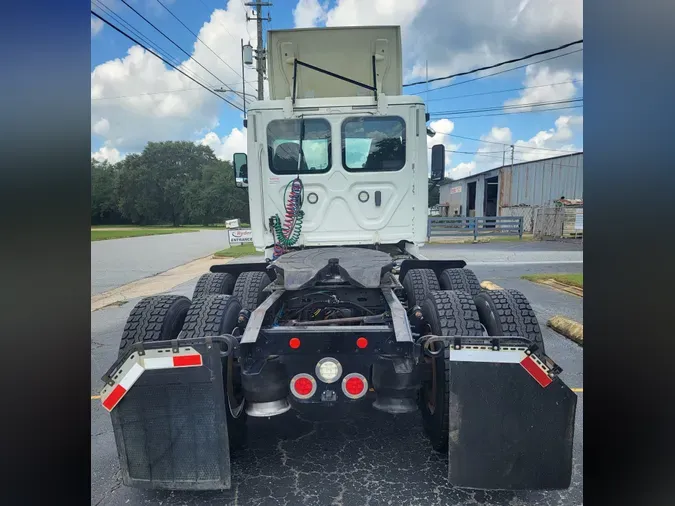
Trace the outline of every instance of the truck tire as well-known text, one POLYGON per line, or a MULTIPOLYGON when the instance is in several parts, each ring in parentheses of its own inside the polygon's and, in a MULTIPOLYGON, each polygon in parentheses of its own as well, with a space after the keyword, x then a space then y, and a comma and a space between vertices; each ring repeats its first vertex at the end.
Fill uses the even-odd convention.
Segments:
POLYGON ((443 270, 439 278, 439 282, 441 290, 447 290, 464 291, 469 293, 473 296, 481 292, 481 287, 478 279, 472 270, 464 268, 451 268, 443 270))
MULTIPOLYGON (((448 446, 449 414, 449 401, 450 363, 449 359, 450 347, 449 343, 438 342, 435 347, 443 346, 444 352, 441 356, 430 358, 432 366, 432 380, 422 382, 422 386, 419 392, 418 402, 422 417, 423 427, 435 451, 447 451, 448 446)), ((430 291, 422 306, 422 312, 431 334, 439 336, 482 336, 482 330, 477 310, 473 300, 471 294, 461 291, 439 291, 430 291)))
POLYGON ((134 343, 142 342, 161 341, 175 339, 181 330, 191 301, 187 297, 174 295, 160 295, 147 297, 138 302, 131 312, 126 322, 120 344, 118 356, 122 356, 134 343))
POLYGON ((187 339, 208 336, 215 336, 225 334, 231 334, 237 323, 237 318, 242 306, 239 300, 235 297, 228 295, 220 294, 203 296, 193 301, 187 312, 183 326, 178 338, 181 339, 187 339))
MULTIPOLYGON (((235 297, 223 294, 215 294, 202 297, 193 301, 187 313, 182 330, 177 339, 183 339, 230 334, 237 324, 238 315, 241 309, 241 302, 235 297)), ((226 393, 226 412, 227 417, 230 448, 236 449, 242 446, 246 438, 246 411, 242 411, 238 418, 234 418, 228 406, 226 393)), ((234 394, 237 404, 243 401, 243 392, 241 384, 241 370, 238 362, 233 361, 233 369, 232 373, 234 394)), ((228 358, 224 358, 222 363, 223 369, 223 385, 226 392, 228 379, 227 370, 228 358)))
POLYGON ((269 276, 264 271, 247 271, 239 275, 233 289, 232 295, 240 300, 243 308, 252 311, 265 300, 268 294, 262 290, 271 283, 269 276))
POLYGON ((209 272, 200 277, 195 287, 192 298, 193 300, 208 295, 222 294, 231 295, 236 279, 232 274, 226 273, 213 273, 209 272))
POLYGON ((440 286, 436 275, 432 269, 412 269, 407 272, 402 283, 407 296, 408 304, 408 309, 416 305, 421 306, 428 293, 433 290, 440 290, 440 286))
POLYGON ((474 301, 476 305, 481 322, 485 327, 489 336, 517 336, 524 337, 538 345, 540 353, 545 353, 544 344, 540 327, 534 311, 525 296, 519 291, 511 289, 503 290, 485 290, 474 296, 474 301))

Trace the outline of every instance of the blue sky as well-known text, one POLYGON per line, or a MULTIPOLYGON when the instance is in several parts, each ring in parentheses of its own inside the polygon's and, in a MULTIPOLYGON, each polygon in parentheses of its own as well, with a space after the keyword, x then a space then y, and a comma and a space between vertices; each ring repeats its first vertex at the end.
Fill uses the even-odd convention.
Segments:
MULTIPOLYGON (((580 0, 480 0, 454 5, 438 0, 410 0, 406 2, 346 0, 278 0, 264 12, 272 16, 272 23, 264 23, 265 30, 302 26, 394 24, 402 25, 405 82, 421 80, 427 60, 432 78, 469 69, 556 46, 582 38, 580 0)), ((92 71, 92 155, 114 161, 131 152, 140 151, 148 140, 190 140, 211 145, 218 156, 229 158, 233 149, 243 146, 242 114, 138 48, 129 53, 134 43, 92 17, 91 59, 92 71)), ((491 108, 514 104, 575 99, 583 96, 582 51, 532 66, 462 84, 457 84, 476 75, 432 84, 427 95, 425 85, 404 88, 404 92, 431 99, 426 106, 432 114, 432 127, 458 135, 492 142, 481 142, 438 135, 431 143, 444 142, 449 150, 472 153, 448 153, 448 176, 459 177, 501 164, 503 146, 493 143, 516 144, 516 161, 560 155, 583 147, 583 108, 500 116, 463 117, 456 114, 433 115, 437 112, 491 108), (450 83, 451 87, 434 90, 450 83), (525 87, 529 89, 501 92, 525 87)), ((256 22, 246 22, 242 0, 160 0, 210 47, 201 43, 155 0, 125 0, 229 86, 241 90, 239 38, 251 39, 255 45, 256 22)), ((120 0, 92 0, 92 9, 129 32, 119 21, 124 20, 183 63, 189 59, 120 0), (103 6, 110 8, 119 18, 114 18, 103 6)), ((190 61, 195 75, 215 86, 221 83, 190 61)), ((539 59, 582 49, 581 44, 539 59)), ((253 70, 246 70, 247 81, 256 82, 253 70)), ((462 116, 502 113, 499 109, 462 116)))

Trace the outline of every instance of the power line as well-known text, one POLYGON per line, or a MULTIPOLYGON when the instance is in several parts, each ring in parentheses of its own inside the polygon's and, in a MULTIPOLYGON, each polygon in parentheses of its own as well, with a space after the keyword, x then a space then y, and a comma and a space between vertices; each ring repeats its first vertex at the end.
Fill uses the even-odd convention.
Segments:
MULTIPOLYGON (((100 97, 90 99, 92 100, 108 100, 128 98, 132 98, 141 96, 154 95, 175 93, 189 91, 193 91, 198 90, 202 91, 202 88, 182 88, 180 89, 163 91, 142 93, 138 94, 120 96, 108 97, 100 97)), ((228 86, 233 86, 239 83, 232 83, 228 86)), ((251 82, 247 82, 247 84, 256 84, 251 82)), ((239 95, 241 92, 233 92, 239 95)), ((248 96, 249 94, 245 94, 248 96)))
MULTIPOLYGON (((183 64, 179 60, 167 51, 162 48, 156 43, 151 40, 132 25, 114 12, 101 0, 99 1, 95 0, 91 0, 91 2, 104 11, 119 22, 125 27, 138 36, 144 42, 178 66, 182 68, 183 64)), ((193 71, 187 68, 183 67, 186 72, 188 72, 196 78, 198 77, 193 71)))
POLYGON ((476 118, 485 117, 500 116, 522 114, 529 114, 560 110, 565 110, 579 108, 584 107, 581 105, 577 105, 575 106, 567 106, 552 108, 531 110, 529 111, 519 111, 500 113, 494 113, 475 115, 462 116, 444 115, 442 116, 446 116, 450 119, 461 119, 476 118))
POLYGON ((194 36, 207 48, 222 62, 229 68, 238 76, 244 78, 235 70, 216 53, 203 41, 199 37, 196 33, 195 33, 184 23, 167 7, 160 0, 156 1, 173 17, 194 36))
POLYGON ((434 82, 453 78, 495 68, 512 63, 518 62, 538 56, 561 50, 571 46, 583 43, 583 39, 581 39, 576 41, 565 44, 555 48, 548 49, 517 58, 478 68, 472 70, 449 75, 447 76, 435 78, 429 80, 421 81, 406 84, 402 85, 405 87, 434 82))
MULTIPOLYGON (((445 149, 446 152, 448 152, 460 154, 479 155, 488 154, 497 154, 501 155, 503 153, 502 151, 482 152, 481 153, 477 152, 465 151, 457 150, 445 149)), ((433 148, 428 146, 428 150, 432 150, 433 148)))
POLYGON ((581 98, 552 101, 532 102, 528 102, 520 104, 504 105, 491 107, 468 109, 459 110, 439 111, 430 112, 430 114, 435 115, 465 114, 494 111, 502 110, 521 109, 530 107, 534 107, 550 105, 557 105, 573 103, 583 101, 583 97, 579 97, 581 98))
POLYGON ((123 35, 144 49, 163 61, 166 64, 170 66, 185 76, 211 93, 215 96, 229 104, 233 107, 243 112, 243 109, 210 89, 184 72, 176 66, 144 45, 134 38, 92 10, 91 9, 91 14, 95 16, 115 30, 123 35))
MULTIPOLYGON (((488 141, 490 140, 479 139, 471 137, 463 136, 452 133, 436 132, 438 134, 447 135, 461 139, 474 141, 478 142, 503 146, 509 146, 512 144, 508 142, 488 141)), ((557 151, 567 153, 575 153, 579 151, 574 151, 555 149, 544 148, 532 147, 524 147, 523 149, 543 150, 550 151, 557 151)))
POLYGON ((565 84, 569 84, 578 83, 583 81, 583 79, 578 79, 576 80, 571 80, 554 83, 539 85, 528 86, 516 88, 507 89, 476 93, 452 96, 450 97, 444 97, 434 98, 426 100, 426 102, 445 100, 452 100, 462 98, 472 97, 486 95, 490 95, 515 91, 519 91, 538 88, 556 86, 565 84))
MULTIPOLYGON (((134 8, 125 0, 121 0, 124 4, 145 21, 170 42, 192 60, 205 70, 211 75, 224 85, 229 88, 224 81, 223 81, 217 76, 203 65, 186 51, 172 39, 166 35, 163 31, 158 28, 144 16, 134 8)), ((233 90, 230 88, 231 91, 235 91, 233 90)))
MULTIPOLYGON (((236 43, 237 41, 237 39, 231 33, 223 23, 219 22, 218 22, 233 39, 236 43)), ((212 12, 212 8, 208 7, 204 1, 203 0, 199 0, 206 9, 212 12)))
POLYGON ((432 92, 447 88, 491 77, 523 68, 543 62, 552 60, 573 54, 578 53, 583 51, 583 48, 578 50, 572 51, 558 55, 522 65, 485 75, 455 83, 450 83, 450 84, 431 89, 429 92, 432 92))

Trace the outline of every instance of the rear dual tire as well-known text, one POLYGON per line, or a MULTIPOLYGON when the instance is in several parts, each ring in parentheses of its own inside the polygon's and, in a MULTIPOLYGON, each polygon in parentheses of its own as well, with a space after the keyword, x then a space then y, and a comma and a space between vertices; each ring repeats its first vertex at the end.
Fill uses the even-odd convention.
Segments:
MULTIPOLYGON (((142 299, 132 310, 127 320, 119 348, 119 356, 125 354, 134 343, 161 341, 231 334, 236 325, 241 306, 240 300, 229 295, 218 294, 203 296, 191 302, 187 297, 172 295, 153 296, 142 299)), ((243 409, 238 418, 234 418, 228 406, 227 392, 228 378, 228 357, 223 362, 223 382, 226 399, 226 410, 230 447, 236 449, 244 443, 246 435, 246 414, 243 409)), ((234 361, 232 373, 234 396, 238 404, 243 398, 240 369, 238 364, 234 361)))
MULTIPOLYGON (((462 291, 431 291, 422 304, 422 313, 430 334, 438 336, 483 336, 483 325, 489 336, 506 336, 523 337, 539 347, 539 352, 545 353, 541 331, 535 314, 525 296, 520 291, 509 289, 505 290, 484 290, 472 297, 470 293, 462 291)), ((450 350, 450 344, 446 342, 437 342, 432 349, 436 351, 442 347, 443 355, 427 359, 431 364, 431 379, 422 382, 418 398, 424 429, 434 450, 441 452, 447 451, 449 440, 450 350)))
POLYGON ((202 275, 197 282, 192 297, 193 300, 206 296, 220 294, 231 295, 237 278, 231 274, 227 273, 214 273, 210 272, 202 275))
MULTIPOLYGON (((428 358, 431 364, 431 380, 423 381, 418 398, 418 403, 422 416, 423 427, 435 451, 447 451, 448 445, 450 365, 449 356, 449 342, 437 342, 431 347, 435 351, 443 348, 443 353, 436 357, 428 358)), ((423 316, 428 328, 428 333, 438 336, 482 336, 482 331, 477 310, 470 294, 462 291, 439 291, 430 291, 421 307, 423 316)))

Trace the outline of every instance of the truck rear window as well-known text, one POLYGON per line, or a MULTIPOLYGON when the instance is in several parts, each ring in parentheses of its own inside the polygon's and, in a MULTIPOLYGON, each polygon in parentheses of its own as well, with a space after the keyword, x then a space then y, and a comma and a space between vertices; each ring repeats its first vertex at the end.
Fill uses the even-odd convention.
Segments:
MULTIPOLYGON (((275 120, 270 122, 267 127, 267 140, 269 167, 274 174, 298 174, 299 143, 301 128, 301 120, 294 119, 292 120, 275 120)), ((324 119, 305 119, 305 134, 302 145, 304 154, 302 165, 299 172, 302 174, 327 172, 331 167, 331 128, 329 122, 324 119)))
POLYGON ((342 124, 342 160, 344 168, 349 171, 397 171, 404 167, 406 158, 405 141, 406 130, 404 120, 399 117, 392 116, 388 117, 369 117, 347 118, 342 124))

